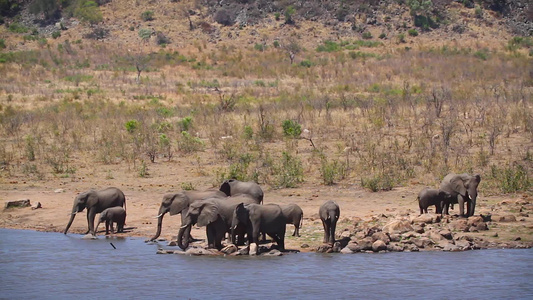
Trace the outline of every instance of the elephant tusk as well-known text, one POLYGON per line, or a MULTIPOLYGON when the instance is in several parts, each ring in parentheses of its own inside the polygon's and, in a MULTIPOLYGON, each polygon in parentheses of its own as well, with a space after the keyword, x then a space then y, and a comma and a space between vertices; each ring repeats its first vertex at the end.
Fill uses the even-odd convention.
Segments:
POLYGON ((155 219, 159 218, 164 214, 162 213, 157 216, 153 218, 157 218, 155 219))
POLYGON ((180 227, 180 229, 184 229, 189 225, 184 225, 180 227))
POLYGON ((71 213, 70 215, 75 215, 79 212, 73 212, 75 213, 71 213))

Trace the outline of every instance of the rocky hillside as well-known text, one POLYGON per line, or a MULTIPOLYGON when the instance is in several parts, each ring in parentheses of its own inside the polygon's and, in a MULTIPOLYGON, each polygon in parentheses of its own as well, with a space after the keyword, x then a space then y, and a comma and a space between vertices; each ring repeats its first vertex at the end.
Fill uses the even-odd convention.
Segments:
POLYGON ((236 40, 236 42, 263 43, 271 37, 280 38, 286 36, 311 41, 340 38, 359 38, 402 39, 406 36, 428 36, 434 39, 465 39, 476 38, 507 39, 513 35, 528 36, 533 33, 533 6, 530 1, 484 0, 480 1, 424 0, 398 0, 304 1, 236 0, 228 1, 200 0, 193 1, 163 0, 142 1, 138 0, 46 0, 40 1, 0 0, 0 23, 4 24, 0 30, 3 47, 12 50, 37 47, 39 43, 30 43, 35 41, 66 36, 72 40, 93 39, 130 44, 135 44, 150 37, 155 44, 162 45, 171 44, 184 47, 194 39, 205 37, 211 44, 224 40, 236 40))

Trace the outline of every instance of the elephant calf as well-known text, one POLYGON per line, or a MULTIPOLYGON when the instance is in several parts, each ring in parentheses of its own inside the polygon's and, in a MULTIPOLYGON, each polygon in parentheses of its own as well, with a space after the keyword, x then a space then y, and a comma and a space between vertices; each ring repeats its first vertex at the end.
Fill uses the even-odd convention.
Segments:
POLYGON ((437 214, 442 214, 442 210, 445 203, 448 203, 451 199, 452 195, 445 191, 438 189, 433 189, 425 188, 419 192, 417 199, 419 203, 420 214, 428 213, 428 207, 434 205, 437 214))
POLYGON ((285 206, 281 206, 283 215, 286 219, 286 224, 293 224, 295 228, 294 233, 291 235, 294 236, 300 237, 299 230, 302 226, 303 216, 303 210, 296 204, 289 204, 285 206))
POLYGON ((335 243, 335 236, 336 224, 339 218, 340 214, 340 208, 338 204, 331 200, 329 200, 322 205, 319 209, 319 215, 321 219, 324 229, 324 238, 323 242, 328 243, 332 245, 335 243))
POLYGON ((124 229, 124 226, 126 218, 126 210, 122 207, 118 206, 116 207, 112 207, 106 209, 100 213, 99 221, 95 228, 95 233, 100 223, 105 221, 106 231, 106 235, 109 234, 109 229, 114 234, 113 223, 117 223, 117 233, 122 233, 124 229))

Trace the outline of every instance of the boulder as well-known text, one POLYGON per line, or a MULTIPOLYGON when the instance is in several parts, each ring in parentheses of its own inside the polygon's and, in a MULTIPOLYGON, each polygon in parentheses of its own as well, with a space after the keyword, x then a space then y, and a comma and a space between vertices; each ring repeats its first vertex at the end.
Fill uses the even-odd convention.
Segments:
POLYGON ((175 241, 169 241, 167 244, 167 246, 177 246, 177 242, 175 241))
POLYGON ((439 223, 441 220, 441 216, 438 214, 423 214, 413 219, 413 223, 417 224, 422 223, 426 224, 439 223))
POLYGON ((342 254, 351 254, 355 253, 355 252, 351 250, 347 247, 345 247, 339 252, 342 254))
POLYGON ((375 232, 372 236, 372 240, 375 241, 380 240, 386 243, 387 245, 390 241, 390 236, 383 232, 375 232))
MULTIPOLYGON (((421 224, 417 224, 413 226, 413 230, 417 233, 422 234, 426 231, 425 230, 423 226, 421 226, 421 224)), ((421 223, 423 224, 425 223, 421 223)))
POLYGON ((445 239, 440 233, 433 231, 429 231, 427 235, 428 238, 435 242, 438 242, 445 239))
POLYGON ((407 232, 401 235, 402 237, 402 239, 408 239, 412 238, 417 237, 420 235, 413 231, 409 231, 411 232, 407 232))
POLYGON ((283 254, 283 253, 276 249, 274 249, 266 253, 263 253, 262 256, 282 256, 283 254))
POLYGON ((465 219, 459 219, 457 220, 452 221, 448 224, 448 228, 452 231, 466 232, 467 231, 469 227, 467 224, 467 220, 465 219))
POLYGON ((196 256, 205 255, 219 255, 218 251, 210 249, 208 249, 197 247, 189 247, 185 252, 186 255, 192 255, 196 256))
POLYGON ((459 247, 460 250, 469 250, 471 249, 471 245, 469 241, 465 240, 457 240, 459 241, 455 241, 455 246, 459 247))
POLYGON ((514 215, 510 214, 507 215, 499 216, 494 217, 493 215, 493 220, 499 222, 516 222, 516 217, 514 215))
POLYGON ((360 247, 361 251, 372 250, 372 245, 374 241, 373 240, 371 237, 367 237, 363 239, 358 241, 357 243, 360 247))
POLYGON ((318 253, 329 253, 333 252, 332 249, 333 247, 331 245, 327 244, 322 244, 324 245, 319 246, 316 251, 318 253))
POLYGON ((406 220, 395 220, 391 222, 390 222, 383 227, 382 231, 386 233, 392 233, 401 234, 407 232, 414 230, 413 229, 410 223, 410 221, 406 220))
POLYGON ((250 243, 249 250, 249 255, 254 256, 258 254, 258 245, 255 243, 250 243))
POLYGON ((42 208, 42 206, 40 202, 37 202, 35 203, 31 206, 32 211, 33 210, 42 208))
POLYGON ((236 247, 234 244, 230 244, 220 250, 223 253, 228 255, 236 252, 238 251, 237 245, 236 247))
POLYGON ((447 230, 448 229, 444 229, 440 231, 439 230, 439 234, 443 237, 448 240, 452 240, 453 239, 453 235, 452 235, 451 231, 447 230))
POLYGON ((27 207, 31 206, 30 201, 29 199, 21 199, 23 200, 19 200, 7 201, 5 204, 5 209, 16 207, 27 207))
POLYGON ((461 251, 460 247, 459 247, 456 245, 449 242, 445 242, 447 243, 442 247, 443 251, 447 251, 454 252, 461 251))
POLYGON ((390 240, 392 242, 399 242, 401 239, 401 235, 397 234, 389 234, 390 240))
POLYGON ((434 244, 429 238, 425 237, 419 237, 421 238, 417 238, 413 239, 413 244, 417 246, 419 248, 427 248, 434 244))
POLYGON ((332 251, 332 252, 336 252, 336 253, 340 252, 341 248, 342 250, 341 244, 340 242, 336 242, 333 244, 332 251))
POLYGON ((361 246, 356 243, 352 242, 348 243, 346 247, 342 249, 348 249, 353 252, 360 252, 362 250, 361 246))
POLYGON ((416 245, 412 244, 406 244, 404 250, 404 251, 413 252, 418 252, 419 250, 419 249, 416 245))
POLYGON ((376 252, 387 250, 387 246, 385 242, 380 240, 376 240, 372 245, 372 249, 375 253, 376 252))
POLYGON ((387 250, 393 252, 400 252, 404 251, 404 247, 401 246, 395 243, 390 243, 392 244, 387 245, 387 250))

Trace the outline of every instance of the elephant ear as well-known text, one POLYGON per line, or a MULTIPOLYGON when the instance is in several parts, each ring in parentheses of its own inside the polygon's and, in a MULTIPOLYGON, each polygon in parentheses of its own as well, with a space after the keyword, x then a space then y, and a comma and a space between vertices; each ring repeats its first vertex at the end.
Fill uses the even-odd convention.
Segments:
POLYGON ((215 202, 213 201, 204 201, 202 205, 202 208, 197 220, 197 224, 199 227, 206 226, 211 223, 217 220, 218 216, 218 208, 215 202))
MULTIPOLYGON (((175 215, 183 212, 183 210, 187 208, 189 202, 187 198, 189 198, 183 193, 177 193, 175 194, 165 195, 166 198, 168 196, 170 201, 171 201, 169 212, 170 215, 175 215)), ((164 201, 168 199, 164 199, 163 201, 164 201)))
POLYGON ((85 206, 88 208, 92 207, 98 204, 99 199, 96 193, 97 192, 92 191, 87 193, 86 202, 85 206))
POLYGON ((452 189, 453 190, 459 193, 460 195, 465 196, 466 196, 467 192, 466 185, 465 187, 465 182, 462 177, 463 176, 454 176, 454 177, 450 179, 450 185, 452 189))
POLYGON ((219 190, 226 194, 226 196, 231 196, 231 187, 229 183, 229 180, 225 180, 221 186, 219 190))

